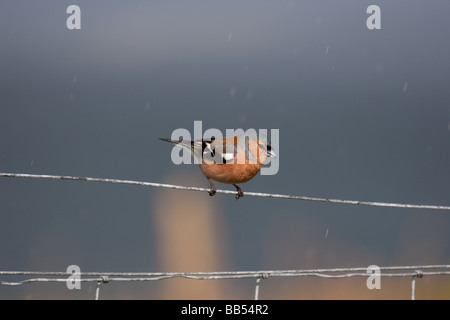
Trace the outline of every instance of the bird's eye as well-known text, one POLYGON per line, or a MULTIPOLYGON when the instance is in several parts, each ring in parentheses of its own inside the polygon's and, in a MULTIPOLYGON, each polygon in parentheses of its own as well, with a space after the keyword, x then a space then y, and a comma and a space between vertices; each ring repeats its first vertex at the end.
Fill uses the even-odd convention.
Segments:
POLYGON ((259 147, 262 149, 266 149, 266 147, 261 143, 259 143, 259 147))
POLYGON ((269 143, 267 146, 267 151, 269 151, 269 153, 272 149, 271 145, 269 143))

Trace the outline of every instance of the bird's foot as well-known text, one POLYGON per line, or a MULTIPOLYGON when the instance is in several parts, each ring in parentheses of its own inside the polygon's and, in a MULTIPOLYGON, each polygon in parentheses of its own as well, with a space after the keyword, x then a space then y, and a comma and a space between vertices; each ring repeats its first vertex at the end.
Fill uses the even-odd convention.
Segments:
POLYGON ((236 197, 236 201, 237 200, 243 197, 244 195, 244 193, 240 187, 235 184, 232 185, 236 188, 237 192, 236 197))
POLYGON ((210 189, 211 188, 208 193, 209 193, 210 196, 214 196, 216 193, 216 189, 214 185, 210 179, 208 177, 207 179, 210 185, 210 189))

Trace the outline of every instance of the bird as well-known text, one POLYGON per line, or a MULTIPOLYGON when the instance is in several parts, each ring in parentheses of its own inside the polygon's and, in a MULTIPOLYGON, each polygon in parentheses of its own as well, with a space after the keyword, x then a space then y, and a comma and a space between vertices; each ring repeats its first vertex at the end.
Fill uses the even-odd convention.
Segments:
POLYGON ((264 164, 271 158, 277 158, 276 154, 270 144, 251 136, 242 135, 217 139, 214 138, 197 140, 193 141, 189 140, 175 140, 164 138, 159 139, 182 147, 190 151, 192 156, 197 159, 201 171, 206 178, 210 186, 209 195, 213 197, 216 193, 216 188, 212 180, 222 183, 233 185, 236 189, 237 193, 235 198, 238 200, 244 196, 244 192, 237 184, 245 183, 254 178, 264 164))

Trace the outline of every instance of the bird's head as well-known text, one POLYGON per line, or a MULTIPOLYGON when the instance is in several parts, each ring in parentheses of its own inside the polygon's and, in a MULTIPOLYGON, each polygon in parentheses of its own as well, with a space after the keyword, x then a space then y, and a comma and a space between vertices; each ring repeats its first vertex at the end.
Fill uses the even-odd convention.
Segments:
POLYGON ((260 163, 263 164, 265 164, 268 160, 270 158, 277 158, 277 156, 272 147, 270 144, 262 141, 258 141, 258 146, 260 163))

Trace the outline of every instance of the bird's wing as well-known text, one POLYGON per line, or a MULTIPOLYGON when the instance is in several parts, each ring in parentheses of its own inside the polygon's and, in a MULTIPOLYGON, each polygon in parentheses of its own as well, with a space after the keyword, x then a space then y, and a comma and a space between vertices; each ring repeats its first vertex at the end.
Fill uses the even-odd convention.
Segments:
POLYGON ((232 140, 226 139, 214 139, 210 141, 203 140, 205 147, 203 150, 203 158, 208 161, 212 161, 218 164, 222 164, 233 163, 235 158, 237 154, 237 149, 232 140))
MULTIPOLYGON (((193 141, 185 140, 178 141, 164 138, 160 138, 160 140, 166 141, 177 145, 191 151, 191 155, 195 158, 200 161, 204 160, 206 163, 227 164, 235 162, 236 157, 238 157, 238 164, 240 160, 244 164, 246 159, 240 159, 238 156, 238 147, 237 143, 238 139, 233 138, 215 139, 205 140, 207 139, 193 141)), ((245 155, 248 160, 248 148, 245 155)))

